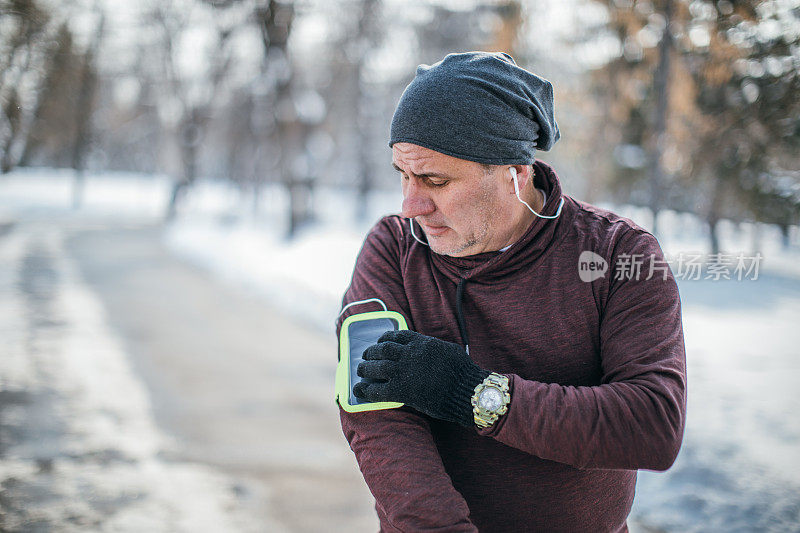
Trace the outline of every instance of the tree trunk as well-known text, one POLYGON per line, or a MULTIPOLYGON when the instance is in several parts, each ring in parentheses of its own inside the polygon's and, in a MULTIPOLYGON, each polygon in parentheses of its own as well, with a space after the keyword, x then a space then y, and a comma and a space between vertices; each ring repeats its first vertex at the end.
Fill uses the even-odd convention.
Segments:
POLYGON ((662 206, 664 172, 662 162, 662 155, 666 138, 666 126, 669 98, 670 53, 673 47, 673 41, 671 31, 671 23, 673 11, 673 0, 666 0, 664 10, 665 26, 662 38, 659 44, 659 61, 654 74, 654 90, 656 97, 656 104, 653 139, 649 161, 650 195, 650 205, 653 215, 653 223, 652 232, 657 235, 658 231, 657 222, 659 212, 662 206))
POLYGON ((260 213, 260 208, 262 188, 262 183, 259 181, 254 181, 252 191, 252 215, 254 220, 258 220, 260 213))
POLYGON ((166 216, 167 221, 173 220, 177 213, 178 206, 186 191, 195 182, 197 171, 197 150, 202 129, 201 112, 198 108, 192 108, 182 125, 179 137, 182 169, 181 179, 173 184, 173 188, 166 216))
POLYGON ((359 174, 360 178, 357 187, 356 214, 356 220, 362 222, 366 220, 369 210, 369 194, 372 188, 370 172, 367 161, 364 160, 368 157, 365 153, 359 156, 360 164, 359 174))
POLYGON ((711 249, 711 254, 718 254, 720 251, 718 229, 719 221, 716 217, 708 219, 709 229, 709 233, 711 249))
POLYGON ((715 175, 713 179, 710 202, 706 216, 706 219, 709 225, 709 232, 711 251, 712 255, 720 252, 718 229, 718 224, 720 219, 719 215, 723 200, 723 195, 722 178, 715 175))
POLYGON ((6 121, 8 125, 8 136, 3 146, 2 159, 0 159, 0 173, 5 174, 11 171, 15 165, 14 159, 12 155, 17 137, 20 133, 22 121, 22 115, 20 102, 16 90, 13 88, 7 100, 3 105, 2 110, 6 117, 6 121))
POLYGON ((171 222, 175 218, 180 198, 183 196, 186 185, 183 181, 175 181, 173 184, 169 202, 167 207, 166 220, 171 222))
POLYGON ((791 245, 790 230, 790 226, 784 223, 779 225, 781 232, 781 237, 782 246, 783 250, 788 250, 791 245))
POLYGON ((104 29, 105 17, 101 11, 100 18, 92 41, 84 56, 84 60, 81 75, 81 81, 76 109, 76 133, 73 146, 72 157, 72 167, 74 171, 73 196, 73 209, 77 209, 82 205, 85 177, 86 155, 90 146, 91 136, 91 122, 96 81, 96 76, 94 65, 99 49, 104 29))
POLYGON ((753 230, 751 246, 754 254, 762 250, 762 224, 757 221, 753 223, 753 230))
MULTIPOLYGON (((371 143, 373 139, 373 129, 375 109, 378 104, 368 89, 364 77, 365 64, 368 58, 368 50, 362 49, 353 66, 353 80, 354 86, 352 105, 356 111, 353 115, 358 144, 356 157, 358 162, 357 177, 357 192, 355 214, 357 221, 365 221, 369 211, 369 194, 373 187, 371 154, 372 156, 371 143)), ((379 35, 378 24, 378 15, 380 4, 379 0, 362 0, 360 8, 360 14, 358 24, 358 36, 369 40, 374 41, 374 36, 379 35)))

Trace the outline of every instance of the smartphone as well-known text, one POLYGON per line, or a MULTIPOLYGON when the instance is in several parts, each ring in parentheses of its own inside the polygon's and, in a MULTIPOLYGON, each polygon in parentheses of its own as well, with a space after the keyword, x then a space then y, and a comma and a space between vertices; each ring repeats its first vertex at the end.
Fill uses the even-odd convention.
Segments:
POLYGON ((336 373, 335 386, 336 397, 339 404, 347 412, 356 412, 396 408, 404 404, 396 402, 367 402, 354 396, 352 390, 353 386, 360 381, 370 381, 357 376, 357 367, 362 360, 365 349, 377 343, 378 339, 387 331, 408 329, 404 317, 399 313, 392 311, 377 311, 351 315, 345 319, 340 330, 339 349, 339 360, 336 373))

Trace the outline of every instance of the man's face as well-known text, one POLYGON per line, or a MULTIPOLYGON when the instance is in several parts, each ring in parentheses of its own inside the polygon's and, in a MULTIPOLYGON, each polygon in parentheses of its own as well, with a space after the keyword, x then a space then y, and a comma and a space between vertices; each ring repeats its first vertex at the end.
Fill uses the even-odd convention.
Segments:
POLYGON ((504 180, 500 172, 488 172, 482 164, 456 158, 411 143, 395 143, 393 147, 393 165, 401 174, 403 196, 402 215, 408 218, 414 218, 426 234, 430 249, 439 254, 460 257, 499 249, 506 246, 513 230, 508 208, 508 189, 511 180, 504 180))

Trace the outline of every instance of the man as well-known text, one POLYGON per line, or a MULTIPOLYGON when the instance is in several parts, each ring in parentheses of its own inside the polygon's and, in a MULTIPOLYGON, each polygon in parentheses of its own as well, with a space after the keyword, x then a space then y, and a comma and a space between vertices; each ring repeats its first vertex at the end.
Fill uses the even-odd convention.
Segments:
MULTIPOLYGON (((629 220, 564 195, 554 170, 535 158, 535 149, 548 150, 560 135, 553 117, 551 84, 518 67, 506 54, 452 54, 433 66, 421 66, 401 98, 390 127, 393 164, 400 173, 404 198, 401 216, 385 217, 371 230, 358 257, 344 304, 375 298, 405 317, 410 331, 389 332, 365 351, 357 373, 370 381, 356 384, 352 392, 364 400, 404 402, 400 409, 341 414, 342 427, 375 500, 382 531, 566 531, 627 531, 626 519, 632 505, 637 469, 665 470, 671 466, 680 448, 685 420, 685 360, 679 294, 655 237, 629 220)), ((369 303, 348 307, 340 320, 353 313, 372 310, 369 303)))

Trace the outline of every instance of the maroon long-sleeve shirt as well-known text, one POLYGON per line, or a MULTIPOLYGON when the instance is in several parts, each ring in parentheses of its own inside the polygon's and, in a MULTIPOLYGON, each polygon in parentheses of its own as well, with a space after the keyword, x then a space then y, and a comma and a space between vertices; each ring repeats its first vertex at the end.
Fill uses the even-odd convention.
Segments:
MULTIPOLYGON (((633 500, 637 469, 665 470, 672 464, 680 448, 685 420, 685 356, 678 289, 655 238, 631 221, 564 195, 563 211, 556 220, 536 218, 525 235, 508 250, 460 258, 438 255, 412 237, 407 219, 386 216, 370 232, 359 255, 344 303, 379 297, 390 309, 403 313, 411 330, 460 344, 455 304, 457 282, 466 277, 463 307, 472 358, 482 368, 511 376, 511 402, 508 412, 490 429, 479 431, 432 419, 409 408, 349 414, 341 410, 342 427, 375 499, 382 531, 581 532, 624 531, 633 500), (585 276, 592 272, 585 250, 595 253, 609 265, 607 271, 595 281, 581 281, 579 259, 585 276)), ((554 215, 562 194, 558 178, 549 166, 537 161, 537 186, 548 193, 543 214, 554 215)), ((367 306, 348 309, 348 314, 371 310, 367 306)))

